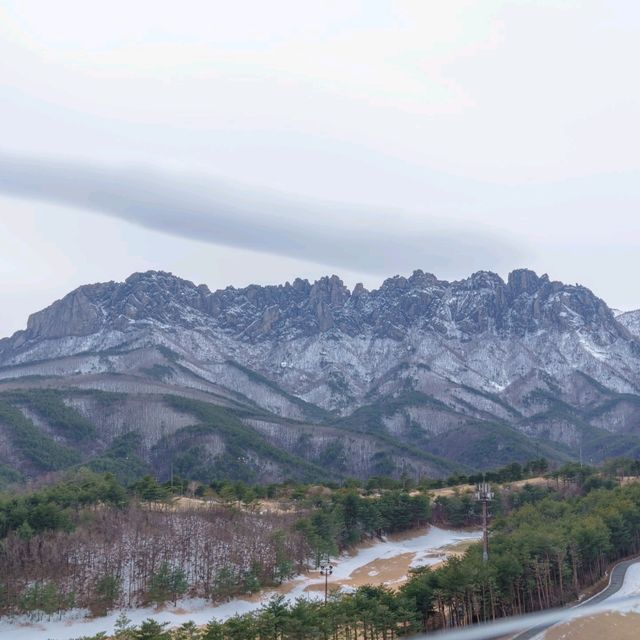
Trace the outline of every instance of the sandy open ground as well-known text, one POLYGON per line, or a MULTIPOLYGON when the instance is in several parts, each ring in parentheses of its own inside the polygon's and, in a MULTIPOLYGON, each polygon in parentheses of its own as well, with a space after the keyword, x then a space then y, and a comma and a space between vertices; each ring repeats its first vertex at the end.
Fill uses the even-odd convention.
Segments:
POLYGON ((545 640, 637 640, 640 636, 640 614, 634 612, 624 613, 613 611, 591 616, 587 616, 568 623, 552 627, 544 636, 545 640))
MULTIPOLYGON (((217 499, 209 498, 199 498, 183 496, 179 496, 167 501, 159 502, 147 502, 145 505, 149 510, 170 511, 213 510, 226 508, 226 504, 217 499)), ((245 511, 260 513, 292 513, 300 510, 290 503, 280 501, 263 499, 254 501, 250 506, 236 500, 233 506, 238 509, 245 511)))
MULTIPOLYGON (((370 543, 359 548, 353 556, 344 556, 335 562, 335 568, 329 584, 334 588, 352 589, 366 584, 377 585, 385 585, 391 588, 398 588, 408 577, 410 568, 422 566, 436 566, 445 561, 447 557, 461 553, 471 544, 480 539, 480 531, 450 531, 434 527, 391 536, 384 542, 370 543)), ((324 591, 324 579, 318 576, 316 572, 310 572, 305 578, 307 582, 304 592, 324 591)))
POLYGON ((640 638, 640 562, 629 567, 626 573, 624 582, 621 589, 603 602, 602 606, 610 605, 611 609, 605 612, 586 616, 561 624, 553 626, 535 639, 540 640, 636 640, 640 638))
MULTIPOLYGON (((445 497, 453 495, 457 492, 461 494, 474 492, 477 489, 475 485, 468 484, 464 485, 459 485, 430 490, 429 493, 435 497, 445 497)), ((502 483, 496 486, 503 488, 521 488, 527 484, 531 485, 552 484, 554 481, 548 478, 541 476, 507 483, 502 483)))

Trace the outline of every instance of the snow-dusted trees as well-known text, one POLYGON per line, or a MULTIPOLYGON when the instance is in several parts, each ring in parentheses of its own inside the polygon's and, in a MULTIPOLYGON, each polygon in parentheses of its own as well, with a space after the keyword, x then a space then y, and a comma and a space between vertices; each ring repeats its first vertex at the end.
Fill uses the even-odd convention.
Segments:
POLYGON ((174 600, 186 593, 203 597, 226 598, 242 592, 253 592, 262 585, 278 582, 303 563, 309 551, 301 535, 292 531, 293 515, 270 513, 257 514, 215 505, 176 509, 164 505, 154 508, 134 503, 123 509, 100 507, 84 511, 74 531, 49 531, 25 537, 17 531, 9 533, 0 552, 0 571, 2 586, 1 613, 39 608, 47 611, 64 608, 72 602, 77 606, 86 606, 99 613, 117 606, 174 600))

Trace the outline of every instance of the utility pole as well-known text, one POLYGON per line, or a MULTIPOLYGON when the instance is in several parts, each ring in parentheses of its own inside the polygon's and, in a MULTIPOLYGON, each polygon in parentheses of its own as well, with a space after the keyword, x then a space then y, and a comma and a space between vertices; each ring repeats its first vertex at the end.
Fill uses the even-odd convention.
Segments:
POLYGON ((327 555, 321 560, 320 565, 320 573, 325 576, 324 604, 327 605, 328 595, 328 577, 332 574, 334 566, 330 561, 330 557, 327 555))
POLYGON ((481 502, 482 504, 483 520, 483 562, 487 562, 489 557, 488 526, 488 505, 493 499, 494 495, 490 489, 490 485, 483 479, 482 483, 478 483, 475 495, 476 501, 481 502))

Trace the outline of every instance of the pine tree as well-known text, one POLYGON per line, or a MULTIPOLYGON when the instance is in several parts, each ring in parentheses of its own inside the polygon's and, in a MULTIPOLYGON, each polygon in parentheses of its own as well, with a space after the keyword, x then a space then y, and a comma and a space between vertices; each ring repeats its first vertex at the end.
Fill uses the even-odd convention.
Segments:
POLYGON ((171 640, 171 634, 167 631, 164 630, 168 623, 159 623, 154 620, 149 618, 142 623, 140 627, 133 632, 133 640, 171 640))
POLYGON ((213 595, 220 598, 227 599, 231 598, 234 594, 238 583, 237 579, 233 571, 227 566, 223 566, 219 570, 215 577, 214 584, 213 595))
POLYGON ((291 577, 293 573, 293 564, 290 559, 285 546, 286 535, 284 531, 278 530, 271 536, 275 547, 275 556, 274 579, 278 584, 282 584, 283 581, 291 577))
POLYGON ((95 614, 104 615, 113 607, 120 596, 121 592, 121 587, 120 580, 115 576, 111 574, 106 574, 97 579, 94 589, 96 598, 95 603, 95 614))
POLYGON ((203 638, 204 632, 196 626, 194 622, 191 621, 184 623, 177 629, 173 633, 172 640, 202 640, 203 638))
POLYGON ((148 596, 148 601, 160 604, 170 600, 175 604, 178 598, 186 592, 188 587, 185 572, 178 568, 172 569, 168 563, 164 562, 152 577, 149 585, 148 596))
POLYGON ((246 572, 243 579, 243 591, 246 593, 251 594, 255 593, 259 591, 261 587, 260 581, 254 567, 252 569, 246 572))
POLYGON ((121 612, 116 620, 114 628, 114 637, 118 640, 132 640, 134 628, 131 624, 132 620, 128 618, 124 612, 121 612))
POLYGON ((24 520, 17 530, 17 535, 23 540, 30 540, 35 534, 34 530, 26 520, 24 520))

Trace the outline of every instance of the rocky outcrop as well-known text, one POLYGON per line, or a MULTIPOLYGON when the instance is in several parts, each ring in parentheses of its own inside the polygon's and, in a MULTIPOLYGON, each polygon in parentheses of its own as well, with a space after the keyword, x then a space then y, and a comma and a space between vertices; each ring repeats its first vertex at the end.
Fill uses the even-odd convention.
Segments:
POLYGON ((386 280, 378 290, 368 291, 359 284, 352 293, 337 276, 325 277, 312 284, 299 279, 281 286, 250 286, 243 289, 229 288, 215 292, 164 272, 135 273, 123 283, 109 283, 83 286, 28 319, 27 330, 2 343, 2 361, 9 360, 13 351, 35 341, 70 336, 86 336, 102 331, 126 331, 131 325, 158 324, 177 328, 211 327, 232 335, 239 341, 258 341, 316 335, 334 330, 352 336, 364 331, 399 341, 412 329, 431 331, 456 339, 490 333, 506 338, 519 337, 542 330, 572 331, 583 328, 607 343, 620 336, 620 327, 607 305, 584 287, 567 285, 524 269, 511 272, 506 283, 496 273, 479 272, 462 281, 447 282, 418 270, 408 278, 397 276, 386 280))
MULTIPOLYGON (((539 442, 547 443, 549 456, 562 461, 578 443, 595 457, 640 451, 640 314, 632 312, 615 316, 606 304, 585 287, 561 283, 523 268, 510 273, 506 281, 493 272, 481 271, 451 283, 419 270, 407 277, 393 276, 371 291, 358 284, 351 292, 336 275, 312 283, 302 279, 275 286, 228 287, 217 292, 164 272, 135 273, 122 283, 112 282, 83 286, 29 318, 26 329, 0 341, 0 386, 18 388, 26 384, 130 394, 132 408, 140 394, 179 395, 242 410, 242 414, 270 415, 268 434, 279 447, 284 433, 294 443, 302 423, 311 443, 320 427, 357 434, 357 447, 363 446, 361 435, 389 438, 420 450, 420 465, 430 463, 430 454, 471 464, 473 451, 483 450, 487 466, 535 455, 539 442)), ((380 470, 386 463, 381 449, 368 449, 360 465, 364 475, 380 461, 380 470)), ((314 450, 317 461, 330 457, 333 445, 323 435, 323 452, 314 450)), ((116 433, 122 425, 101 423, 99 416, 93 419, 100 431, 116 433)), ((432 469, 443 469, 441 460, 432 469)))
POLYGON ((379 288, 369 291, 359 284, 351 292, 337 276, 325 277, 313 283, 301 279, 275 286, 228 287, 217 292, 164 272, 135 273, 121 283, 113 282, 83 286, 30 317, 26 329, 0 342, 0 377, 39 374, 45 371, 84 373, 129 373, 137 352, 157 346, 169 349, 195 375, 261 402, 269 395, 268 408, 293 406, 291 399, 273 395, 267 384, 275 385, 291 396, 346 416, 378 393, 392 393, 407 386, 431 394, 444 385, 459 385, 499 394, 533 372, 541 371, 557 380, 560 388, 575 370, 616 392, 635 393, 640 387, 640 357, 632 314, 616 317, 606 304, 585 287, 557 282, 526 269, 510 272, 506 282, 497 274, 482 270, 463 280, 448 282, 417 269, 410 277, 396 276, 386 279, 379 288), (258 393, 256 383, 245 377, 241 382, 231 362, 266 379, 258 393), (127 363, 109 354, 128 353, 127 363))

